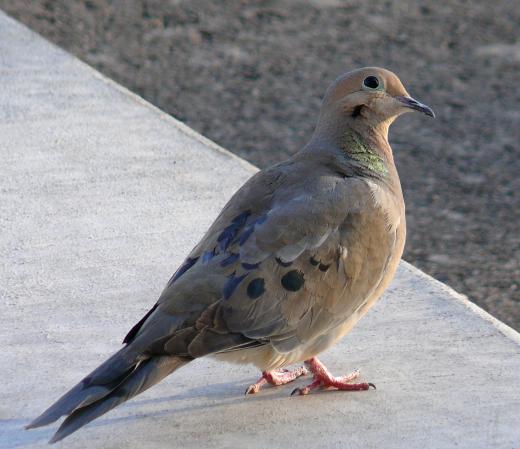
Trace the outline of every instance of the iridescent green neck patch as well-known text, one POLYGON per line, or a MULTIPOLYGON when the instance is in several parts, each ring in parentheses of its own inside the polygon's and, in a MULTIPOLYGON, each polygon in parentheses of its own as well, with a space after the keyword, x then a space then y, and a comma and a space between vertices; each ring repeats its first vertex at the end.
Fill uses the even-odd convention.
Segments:
POLYGON ((371 148, 358 133, 352 130, 347 130, 342 137, 341 146, 342 150, 351 158, 370 171, 383 175, 387 175, 389 173, 382 157, 372 150, 371 148))

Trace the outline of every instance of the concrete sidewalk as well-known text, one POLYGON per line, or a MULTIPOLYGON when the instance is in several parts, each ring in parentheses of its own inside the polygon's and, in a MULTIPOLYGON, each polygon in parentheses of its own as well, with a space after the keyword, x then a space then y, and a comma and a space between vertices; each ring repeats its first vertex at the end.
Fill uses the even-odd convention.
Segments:
MULTIPOLYGON (((25 432, 22 427, 119 347, 123 336, 154 302, 173 271, 204 232, 228 197, 254 172, 255 168, 220 148, 0 13, 0 251, 1 353, 0 448, 44 447, 57 426, 25 432)), ((258 375, 254 368, 232 366, 205 359, 194 362, 153 388, 58 444, 62 448, 447 448, 520 448, 520 336, 443 285, 403 262, 389 293, 347 338, 322 358, 337 375, 361 367, 363 377, 377 385, 377 391, 354 393, 323 392, 305 397, 288 397, 294 387, 270 388, 253 397, 243 397, 243 391, 258 375)))

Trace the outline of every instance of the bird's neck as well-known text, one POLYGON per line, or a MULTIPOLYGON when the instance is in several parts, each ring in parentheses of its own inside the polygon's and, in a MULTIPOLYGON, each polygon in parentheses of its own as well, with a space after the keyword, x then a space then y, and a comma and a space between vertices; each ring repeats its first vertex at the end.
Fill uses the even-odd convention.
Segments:
POLYGON ((314 134, 308 146, 309 150, 326 147, 339 150, 349 161, 370 173, 383 177, 394 171, 395 169, 392 151, 388 141, 388 131, 391 121, 371 123, 362 118, 342 118, 335 120, 330 117, 321 117, 314 134))

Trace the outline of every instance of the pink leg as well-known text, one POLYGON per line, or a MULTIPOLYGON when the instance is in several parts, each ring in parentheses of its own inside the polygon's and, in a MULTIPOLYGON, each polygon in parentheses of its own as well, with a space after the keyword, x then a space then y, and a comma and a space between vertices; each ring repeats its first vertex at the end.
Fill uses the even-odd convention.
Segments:
POLYGON ((357 383, 359 384, 348 383, 359 376, 359 371, 355 371, 345 376, 339 377, 334 377, 320 361, 315 357, 305 361, 305 363, 313 375, 313 382, 305 387, 301 388, 296 388, 291 395, 297 394, 302 395, 307 395, 313 390, 319 387, 324 388, 332 387, 339 390, 350 391, 368 390, 371 386, 375 389, 375 385, 371 383, 357 383))
POLYGON ((264 371, 261 378, 254 384, 248 387, 245 394, 255 394, 260 390, 262 386, 268 383, 275 386, 283 385, 292 381, 299 377, 307 374, 308 372, 306 368, 303 366, 291 371, 286 369, 275 370, 271 371, 264 371))

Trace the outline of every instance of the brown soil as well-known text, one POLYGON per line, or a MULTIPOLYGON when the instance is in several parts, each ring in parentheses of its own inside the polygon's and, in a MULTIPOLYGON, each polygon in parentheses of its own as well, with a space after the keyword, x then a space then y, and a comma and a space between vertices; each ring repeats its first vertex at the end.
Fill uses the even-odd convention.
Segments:
POLYGON ((340 73, 361 66, 376 65, 394 69, 414 96, 432 106, 439 117, 435 120, 417 116, 404 116, 392 129, 391 138, 407 202, 409 234, 405 259, 465 294, 493 314, 520 329, 520 8, 517 1, 398 0, 394 1, 316 0, 244 1, 176 0, 167 1, 49 0, 22 1, 0 0, 0 7, 30 27, 232 151, 262 167, 283 159, 300 148, 311 135, 321 98, 328 84, 340 73))

